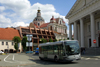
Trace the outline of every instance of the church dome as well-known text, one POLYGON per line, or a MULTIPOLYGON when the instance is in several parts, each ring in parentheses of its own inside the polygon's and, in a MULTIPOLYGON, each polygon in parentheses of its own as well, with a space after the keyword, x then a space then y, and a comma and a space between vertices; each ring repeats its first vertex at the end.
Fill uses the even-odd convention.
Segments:
POLYGON ((35 17, 36 18, 32 21, 44 21, 44 19, 40 16, 39 16, 35 17))

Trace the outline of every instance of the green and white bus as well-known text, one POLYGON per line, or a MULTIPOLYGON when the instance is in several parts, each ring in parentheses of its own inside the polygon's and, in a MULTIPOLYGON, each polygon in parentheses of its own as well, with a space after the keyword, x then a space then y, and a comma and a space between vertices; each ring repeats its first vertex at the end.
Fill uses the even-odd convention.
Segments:
POLYGON ((81 58, 80 50, 79 43, 77 40, 66 40, 64 41, 50 42, 39 44, 39 57, 41 60, 46 59, 51 59, 55 61, 67 61, 80 60, 81 58))

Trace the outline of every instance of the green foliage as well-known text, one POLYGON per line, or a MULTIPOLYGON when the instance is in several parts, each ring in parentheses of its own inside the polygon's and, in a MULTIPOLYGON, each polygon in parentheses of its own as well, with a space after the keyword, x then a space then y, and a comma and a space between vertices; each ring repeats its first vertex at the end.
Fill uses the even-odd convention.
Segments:
POLYGON ((18 43, 22 41, 21 40, 20 37, 16 36, 13 38, 14 43, 15 43, 14 47, 18 52, 19 47, 18 49, 18 43))
POLYGON ((26 46, 27 38, 25 35, 22 40, 23 51, 24 50, 28 49, 27 48, 26 46))
POLYGON ((16 43, 22 42, 21 41, 20 37, 16 36, 13 38, 13 41, 16 43))
POLYGON ((56 42, 58 40, 56 39, 53 41, 56 42))
POLYGON ((62 39, 59 39, 60 42, 62 39))
POLYGON ((50 37, 49 42, 53 42, 53 41, 50 37))
POLYGON ((46 39, 42 38, 41 39, 41 43, 46 43, 48 41, 46 39))
POLYGON ((19 44, 15 43, 14 47, 18 52, 18 45, 19 44))
POLYGON ((65 40, 67 39, 62 39, 65 40))

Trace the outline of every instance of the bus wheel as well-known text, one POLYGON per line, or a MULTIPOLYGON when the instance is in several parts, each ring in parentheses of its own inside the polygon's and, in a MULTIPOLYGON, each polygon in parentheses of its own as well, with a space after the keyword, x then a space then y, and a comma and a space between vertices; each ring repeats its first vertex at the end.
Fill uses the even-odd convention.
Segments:
POLYGON ((40 60, 43 60, 43 58, 39 57, 40 60))
POLYGON ((56 55, 54 58, 54 62, 55 60, 57 63, 58 60, 56 55))

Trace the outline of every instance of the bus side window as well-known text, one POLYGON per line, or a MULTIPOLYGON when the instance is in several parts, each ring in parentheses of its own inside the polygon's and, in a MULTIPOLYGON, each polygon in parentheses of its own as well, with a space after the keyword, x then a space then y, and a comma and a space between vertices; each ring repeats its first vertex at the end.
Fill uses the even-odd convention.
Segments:
POLYGON ((53 54, 53 46, 49 45, 51 46, 48 46, 48 54, 53 54))
POLYGON ((43 55, 43 47, 40 48, 42 49, 41 52, 43 55))
POLYGON ((54 45, 54 49, 53 47, 54 51, 54 54, 58 54, 58 45, 54 45))

